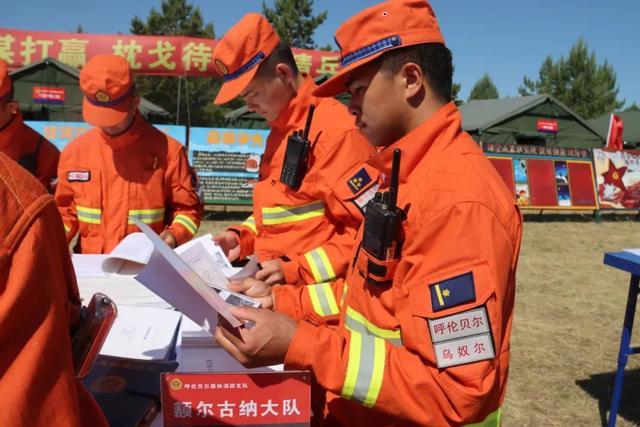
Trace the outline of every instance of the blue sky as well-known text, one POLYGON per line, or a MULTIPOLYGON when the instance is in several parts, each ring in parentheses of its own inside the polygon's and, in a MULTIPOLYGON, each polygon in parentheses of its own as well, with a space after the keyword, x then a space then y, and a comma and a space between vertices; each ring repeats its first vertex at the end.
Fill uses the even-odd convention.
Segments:
MULTIPOLYGON (((566 54, 579 37, 583 37, 601 62, 606 58, 617 72, 621 98, 625 98, 628 106, 634 101, 640 104, 640 0, 597 1, 593 0, 541 0, 537 1, 501 0, 476 1, 472 0, 431 0, 436 12, 448 46, 453 51, 456 68, 454 80, 462 85, 461 97, 465 100, 475 81, 487 71, 496 84, 501 96, 515 96, 524 75, 536 77, 541 63, 549 53, 554 59, 566 54)), ((0 27, 50 31, 73 31, 81 23, 86 32, 114 34, 118 32, 128 33, 130 19, 135 15, 145 18, 153 6, 159 8, 161 0, 118 0, 100 1, 74 0, 29 0, 14 2, 0 14, 0 27)), ((200 7, 206 22, 213 22, 217 36, 221 35, 247 12, 261 11, 262 0, 191 0, 192 4, 200 7)), ((315 11, 328 10, 328 19, 316 32, 316 42, 321 45, 332 42, 335 29, 347 18, 364 8, 377 3, 371 0, 315 0, 315 11)))

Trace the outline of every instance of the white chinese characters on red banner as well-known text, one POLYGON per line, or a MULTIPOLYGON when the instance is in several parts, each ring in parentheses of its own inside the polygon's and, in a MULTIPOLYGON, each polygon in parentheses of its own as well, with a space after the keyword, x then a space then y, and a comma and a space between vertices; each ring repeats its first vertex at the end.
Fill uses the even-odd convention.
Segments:
POLYGON ((310 420, 310 374, 306 372, 267 372, 243 374, 239 373, 205 373, 162 374, 162 396, 163 422, 166 427, 208 425, 269 425, 308 424, 310 420))

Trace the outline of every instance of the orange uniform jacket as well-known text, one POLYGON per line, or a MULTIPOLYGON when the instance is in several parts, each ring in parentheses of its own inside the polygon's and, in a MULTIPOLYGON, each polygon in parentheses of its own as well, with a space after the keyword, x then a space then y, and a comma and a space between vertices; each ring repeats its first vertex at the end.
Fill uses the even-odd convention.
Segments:
POLYGON ((110 137, 97 128, 80 136, 64 149, 59 164, 59 181, 56 191, 56 201, 63 219, 68 242, 79 231, 79 245, 81 253, 109 253, 126 235, 139 230, 127 217, 135 217, 146 223, 159 233, 165 229, 169 230, 181 244, 191 239, 199 227, 203 207, 194 189, 194 177, 183 148, 177 141, 158 130, 141 117, 138 113, 130 129, 120 136, 110 137))
POLYGON ((366 185, 355 185, 354 191, 347 194, 337 194, 334 185, 342 179, 349 179, 351 168, 367 159, 373 153, 373 149, 354 126, 354 117, 350 116, 345 106, 334 99, 312 97, 311 92, 316 87, 311 79, 307 78, 295 97, 272 125, 259 171, 259 180, 254 189, 253 200, 253 214, 239 226, 230 227, 240 235, 241 258, 255 253, 261 261, 280 257, 287 283, 299 284, 323 282, 345 275, 357 228, 362 220, 362 214, 353 201, 365 189, 366 185), (279 181, 288 137, 294 131, 304 129, 308 109, 311 104, 316 105, 309 135, 311 146, 307 172, 298 190, 293 190, 279 181))
POLYGON ((10 123, 0 130, 0 151, 16 162, 22 157, 32 155, 35 157, 37 166, 34 172, 35 177, 43 184, 48 191, 52 191, 57 172, 58 161, 60 156, 59 150, 51 143, 30 127, 24 123, 22 116, 19 112, 13 118, 10 123))
POLYGON ((387 267, 395 269, 392 283, 383 287, 364 280, 364 276, 373 274, 362 249, 357 251, 357 260, 344 281, 303 287, 281 286, 273 288, 276 309, 301 321, 284 360, 287 368, 312 370, 319 384, 327 391, 327 425, 337 421, 345 425, 408 425, 441 426, 473 424, 498 426, 506 387, 515 285, 515 273, 521 239, 521 217, 512 195, 474 141, 461 130, 461 117, 454 104, 448 104, 415 130, 371 159, 369 163, 389 177, 393 148, 402 149, 398 205, 408 211, 403 227, 405 236, 399 260, 387 267))
POLYGON ((37 181, 18 165, 0 153, 0 270, 0 426, 106 426, 107 422, 94 400, 74 376, 71 355, 70 327, 79 317, 80 299, 59 215, 52 196, 46 194, 37 181))

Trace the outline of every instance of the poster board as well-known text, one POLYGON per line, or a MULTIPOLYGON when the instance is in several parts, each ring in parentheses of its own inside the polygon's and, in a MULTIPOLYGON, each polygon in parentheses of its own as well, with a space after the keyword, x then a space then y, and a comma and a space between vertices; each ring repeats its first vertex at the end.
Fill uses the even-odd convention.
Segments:
POLYGON ((620 150, 594 149, 593 154, 598 198, 601 209, 610 209, 621 210, 640 209, 640 150, 620 150))

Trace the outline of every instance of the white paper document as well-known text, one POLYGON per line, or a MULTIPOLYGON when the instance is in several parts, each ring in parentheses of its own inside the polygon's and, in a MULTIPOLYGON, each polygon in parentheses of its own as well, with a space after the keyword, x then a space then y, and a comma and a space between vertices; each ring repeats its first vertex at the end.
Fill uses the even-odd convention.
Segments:
POLYGON ((210 253, 206 249, 202 243, 198 242, 187 249, 179 253, 180 256, 194 271, 197 274, 210 285, 220 289, 228 289, 228 280, 224 275, 216 261, 210 253))
POLYGON ((217 315, 221 314, 232 327, 241 327, 241 322, 232 315, 223 299, 201 278, 189 266, 182 258, 167 246, 151 228, 134 218, 135 224, 142 230, 153 243, 154 250, 146 266, 136 277, 137 280, 203 328, 213 333, 217 324, 217 315))
POLYGON ((258 260, 256 256, 252 256, 249 261, 241 270, 234 274, 228 277, 231 280, 236 280, 238 281, 243 280, 249 277, 254 277, 259 270, 258 265, 258 260))
POLYGON ((108 255, 100 254, 72 254, 72 261, 75 273, 77 278, 106 277, 107 273, 102 268, 102 264, 108 255))
POLYGON ((178 311, 149 307, 119 305, 117 317, 99 354, 128 358, 148 360, 166 360, 172 345, 182 315, 178 311))
POLYGON ((109 273, 130 274, 134 274, 141 270, 148 261, 153 251, 153 244, 145 234, 140 232, 136 232, 128 235, 113 249, 103 262, 102 267, 104 271, 109 273))
POLYGON ((100 292, 110 297, 118 306, 122 304, 127 305, 137 305, 160 308, 171 308, 171 305, 159 297, 154 293, 137 281, 133 276, 123 275, 111 275, 101 278, 78 277, 78 284, 81 297, 86 305, 95 293, 100 292))
POLYGON ((207 234, 192 240, 191 240, 176 248, 175 252, 181 255, 186 251, 199 244, 203 246, 204 250, 209 254, 214 261, 217 267, 221 269, 226 268, 232 268, 231 264, 228 260, 221 247, 214 242, 211 234, 207 234))
POLYGON ((635 248, 633 249, 624 249, 625 252, 629 252, 635 255, 640 256, 640 248, 635 248))

